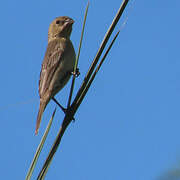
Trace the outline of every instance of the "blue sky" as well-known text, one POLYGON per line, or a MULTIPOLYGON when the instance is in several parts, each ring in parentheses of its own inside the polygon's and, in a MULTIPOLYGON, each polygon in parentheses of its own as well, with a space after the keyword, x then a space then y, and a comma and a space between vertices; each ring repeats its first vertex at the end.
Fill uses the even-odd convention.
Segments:
MULTIPOLYGON (((48 172, 46 179, 76 179, 81 180, 100 179, 107 180, 111 179, 136 180, 153 180, 157 179, 179 165, 180 153, 179 129, 180 125, 180 62, 179 46, 180 38, 179 11, 180 1, 176 0, 172 2, 167 0, 136 1, 132 0, 129 4, 121 20, 115 30, 116 33, 128 16, 127 23, 121 32, 108 57, 76 115, 76 122, 70 125, 65 135, 48 172)), ((1 141, 1 178, 6 179, 24 179, 36 149, 55 106, 53 101, 46 107, 38 137, 34 135, 39 102, 38 89, 38 83, 40 70, 47 44, 47 38, 48 26, 55 17, 65 15, 72 17, 75 21, 71 38, 77 52, 84 13, 87 2, 82 0, 72 1, 68 0, 64 1, 53 0, 25 1, 20 0, 14 1, 9 0, 1 2, 0 13, 1 27, 0 31, 1 65, 0 77, 1 87, 1 101, 0 105, 1 123, 0 137, 1 141)), ((76 83, 76 91, 80 84, 109 26, 121 3, 119 0, 109 1, 90 1, 90 5, 80 59, 79 66, 81 74, 76 83)), ((51 130, 32 179, 36 177, 53 142, 63 118, 63 113, 58 109, 51 130)), ((66 104, 70 83, 55 97, 64 105, 66 104)))

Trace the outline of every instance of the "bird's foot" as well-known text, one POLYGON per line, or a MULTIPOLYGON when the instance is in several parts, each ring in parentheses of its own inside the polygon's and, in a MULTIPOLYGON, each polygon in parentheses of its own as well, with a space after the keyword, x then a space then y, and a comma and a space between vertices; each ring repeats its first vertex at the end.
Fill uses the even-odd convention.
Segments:
POLYGON ((74 71, 69 72, 72 73, 70 74, 76 77, 78 77, 80 75, 79 68, 76 68, 76 72, 74 74, 74 71))

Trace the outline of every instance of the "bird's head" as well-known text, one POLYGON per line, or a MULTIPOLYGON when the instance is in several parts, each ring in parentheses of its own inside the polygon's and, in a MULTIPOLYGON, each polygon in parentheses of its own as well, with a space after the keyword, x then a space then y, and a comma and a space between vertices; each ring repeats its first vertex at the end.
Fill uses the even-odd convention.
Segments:
POLYGON ((72 26, 74 22, 74 20, 66 16, 63 16, 55 18, 51 24, 50 23, 48 34, 48 42, 50 42, 50 41, 59 37, 62 37, 69 38, 71 34, 72 28, 72 26))

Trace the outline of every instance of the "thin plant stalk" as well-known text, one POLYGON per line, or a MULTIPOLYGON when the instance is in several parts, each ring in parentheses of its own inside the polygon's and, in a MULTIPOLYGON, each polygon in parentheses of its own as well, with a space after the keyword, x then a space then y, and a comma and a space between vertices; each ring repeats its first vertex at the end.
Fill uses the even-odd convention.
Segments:
MULTIPOLYGON (((73 73, 73 77, 71 86, 70 93, 68 101, 67 109, 69 109, 72 97, 75 81, 75 79, 76 75, 75 75, 78 64, 80 53, 81 48, 82 44, 82 43, 84 32, 86 21, 89 5, 89 2, 88 2, 85 12, 83 24, 81 35, 79 46, 79 47, 76 59, 74 68, 73 73)), ((44 168, 38 176, 38 178, 36 178, 40 180, 44 179, 45 176, 52 160, 54 158, 52 157, 51 156, 51 160, 46 163, 45 164, 46 169, 44 168)), ((64 132, 66 128, 62 128, 65 126, 62 125, 62 127, 60 130, 58 134, 61 133, 62 133, 62 129, 64 129, 64 132)), ((61 141, 56 138, 55 142, 59 141, 57 142, 59 142, 61 141)), ((59 146, 55 144, 51 147, 57 146, 59 146)), ((59 137, 63 137, 61 136, 56 136, 59 137)), ((69 125, 65 125, 66 127, 69 125)), ((56 151, 57 150, 55 150, 54 155, 56 151)), ((50 150, 53 151, 53 149, 50 150)), ((62 107, 61 108, 62 110, 62 107)), ((72 118, 73 120, 73 117, 72 118)))
POLYGON ((101 67, 103 63, 111 48, 119 34, 120 31, 118 31, 112 41, 105 53, 98 66, 92 76, 84 90, 79 99, 76 106, 77 108, 79 107, 81 103, 84 98, 84 97, 89 89, 89 88, 91 85, 94 79, 101 67))
POLYGON ((79 47, 75 63, 73 74, 72 82, 70 91, 70 95, 69 96, 67 108, 69 108, 71 103, 72 96, 74 88, 75 80, 76 76, 76 72, 78 65, 79 58, 80 54, 80 50, 81 50, 82 43, 84 32, 86 21, 88 10, 89 6, 89 2, 88 2, 85 13, 84 18, 83 26, 82 29, 81 36, 80 40, 79 47))
POLYGON ((77 105, 77 109, 79 107, 83 99, 92 83, 96 75, 100 69, 103 63, 111 48, 119 34, 122 29, 123 29, 127 22, 127 17, 121 26, 120 29, 116 34, 108 48, 105 53, 98 66, 93 74, 84 90, 81 95, 78 101, 76 107, 77 105))
POLYGON ((56 152, 59 145, 61 141, 61 139, 66 129, 71 121, 68 121, 69 116, 67 116, 67 113, 64 119, 63 123, 60 129, 53 145, 52 146, 52 147, 48 155, 48 157, 47 157, 42 169, 41 170, 38 176, 37 180, 43 180, 45 178, 45 174, 46 175, 50 165, 56 152))
POLYGON ((56 110, 56 107, 49 122, 46 128, 45 133, 44 133, 39 145, 37 149, 33 159, 31 163, 30 167, 26 176, 25 180, 30 180, 35 167, 37 163, 38 158, 39 158, 40 153, 42 149, 48 134, 53 120, 56 110))
POLYGON ((113 20, 113 21, 108 30, 107 33, 106 33, 104 38, 96 55, 93 61, 89 70, 86 75, 82 84, 73 102, 73 104, 74 106, 77 102, 88 82, 94 70, 105 47, 112 33, 120 18, 125 8, 129 1, 130 0, 123 0, 123 1, 116 15, 113 20))

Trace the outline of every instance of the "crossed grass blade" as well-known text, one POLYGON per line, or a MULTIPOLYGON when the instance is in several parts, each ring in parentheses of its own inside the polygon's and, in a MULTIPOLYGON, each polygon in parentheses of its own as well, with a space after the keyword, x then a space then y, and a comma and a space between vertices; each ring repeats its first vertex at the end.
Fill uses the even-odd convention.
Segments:
MULTIPOLYGON (((66 129, 72 120, 80 104, 84 98, 84 94, 83 91, 85 92, 88 86, 90 86, 92 82, 88 85, 89 79, 92 77, 93 77, 92 74, 96 66, 105 47, 111 35, 121 16, 125 8, 129 1, 130 0, 123 0, 123 1, 116 15, 105 36, 97 53, 88 71, 87 75, 86 75, 82 84, 71 106, 69 107, 59 131, 54 143, 50 151, 42 168, 37 179, 38 180, 43 180, 47 172, 51 162, 59 145, 61 141, 61 139, 66 129)), ((90 80, 91 82, 92 80, 92 79, 90 80)))
POLYGON ((39 145, 38 146, 38 147, 32 161, 27 174, 25 180, 30 180, 35 167, 37 163, 37 161, 39 157, 43 147, 48 134, 51 126, 52 122, 53 121, 56 110, 56 107, 55 110, 54 110, 50 120, 43 135, 39 145))

